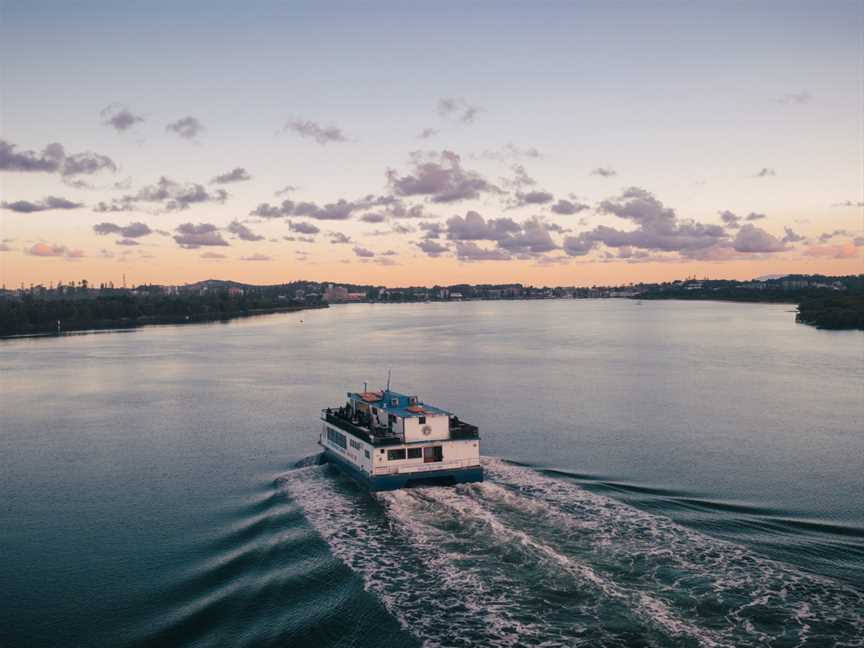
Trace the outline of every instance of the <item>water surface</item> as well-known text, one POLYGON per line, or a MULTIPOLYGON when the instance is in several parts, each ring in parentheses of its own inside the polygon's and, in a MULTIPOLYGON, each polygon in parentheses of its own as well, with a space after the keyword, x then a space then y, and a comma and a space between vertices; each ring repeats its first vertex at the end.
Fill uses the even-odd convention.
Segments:
POLYGON ((568 301, 349 306, 208 325, 145 328, 131 332, 0 342, 0 584, 0 644, 79 645, 134 644, 367 646, 456 645, 696 646, 701 645, 862 645, 864 589, 864 335, 795 325, 789 305, 585 300, 568 301), (394 388, 414 392, 480 426, 489 480, 480 485, 369 495, 326 467, 302 465, 316 451, 317 413, 366 381, 378 385, 392 366, 394 388))

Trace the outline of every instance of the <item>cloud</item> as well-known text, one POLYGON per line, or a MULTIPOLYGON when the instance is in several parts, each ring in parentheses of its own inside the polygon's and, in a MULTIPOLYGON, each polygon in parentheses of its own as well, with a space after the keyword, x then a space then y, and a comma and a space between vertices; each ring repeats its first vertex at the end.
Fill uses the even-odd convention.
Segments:
POLYGON ((355 211, 367 209, 379 205, 392 203, 395 199, 386 196, 380 197, 368 196, 360 200, 351 202, 341 199, 334 203, 330 203, 320 206, 313 202, 296 202, 289 200, 284 200, 278 207, 267 203, 262 203, 254 210, 249 215, 267 218, 276 218, 292 216, 301 216, 321 220, 348 220, 355 211))
POLYGON ((767 215, 759 213, 751 212, 746 218, 747 221, 754 221, 764 219, 765 219, 767 215))
POLYGON ((311 223, 289 221, 289 230, 300 234, 313 235, 317 234, 321 231, 318 227, 311 223))
POLYGON ((473 159, 482 159, 493 160, 501 162, 525 158, 537 159, 542 156, 539 150, 534 147, 520 148, 512 143, 508 143, 499 150, 485 150, 480 154, 473 154, 469 156, 473 159))
POLYGON ((855 258, 859 255, 854 241, 843 244, 818 246, 810 246, 803 252, 807 256, 829 259, 844 259, 855 258))
POLYGON ((203 125, 197 118, 191 116, 187 116, 171 123, 166 126, 166 131, 172 132, 185 139, 194 139, 206 129, 203 125))
POLYGON ((223 259, 227 258, 226 255, 216 252, 208 251, 201 254, 199 258, 206 259, 223 259))
POLYGON ((351 238, 343 233, 339 232, 331 232, 330 235, 331 236, 330 243, 333 244, 349 244, 353 241, 351 238))
POLYGON ((847 200, 848 201, 837 203, 832 204, 832 207, 853 207, 857 208, 864 207, 864 202, 859 201, 855 202, 847 200))
POLYGON ((424 212, 424 206, 421 204, 413 205, 407 208, 401 201, 392 204, 387 207, 386 214, 391 217, 397 219, 408 219, 427 218, 432 216, 424 212))
POLYGON ((136 211, 136 206, 130 202, 114 201, 108 203, 101 201, 92 207, 93 211, 100 213, 106 213, 123 212, 136 211))
POLYGON ((782 240, 783 243, 794 243, 802 241, 806 238, 798 234, 793 231, 790 227, 786 226, 784 229, 785 234, 782 240))
POLYGON ((512 253, 528 255, 536 255, 555 250, 559 247, 552 239, 547 226, 539 219, 535 217, 526 221, 522 224, 520 232, 506 235, 498 240, 498 246, 512 253))
POLYGON ((0 252, 5 252, 12 251, 12 247, 8 245, 8 244, 4 242, 0 242, 0 252))
POLYGON ((614 169, 607 167, 597 167, 591 171, 591 175, 595 175, 603 177, 612 177, 617 175, 617 173, 614 169))
POLYGON ((398 254, 396 251, 392 250, 388 250, 386 251, 381 253, 381 256, 397 256, 398 254))
POLYGON ((331 142, 347 142, 348 139, 342 130, 335 126, 329 126, 325 127, 315 122, 307 120, 293 120, 286 123, 282 131, 291 131, 304 138, 311 138, 321 145, 325 145, 331 142))
POLYGON ((440 99, 437 106, 437 112, 441 117, 454 119, 467 124, 473 123, 476 116, 482 109, 476 106, 471 105, 460 97, 446 97, 440 99))
POLYGON ((464 169, 461 164, 461 158, 453 152, 445 150, 439 154, 433 153, 423 154, 416 152, 411 155, 412 172, 400 177, 395 170, 388 170, 387 175, 388 181, 394 193, 399 196, 413 196, 418 195, 429 196, 435 203, 449 203, 469 199, 478 198, 482 192, 495 192, 500 191, 476 172, 464 169))
POLYGON ((852 236, 852 233, 847 230, 843 229, 836 229, 831 232, 826 232, 822 233, 819 237, 819 241, 823 243, 831 240, 832 238, 840 236, 852 236))
POLYGON ((374 252, 366 248, 355 246, 353 250, 356 256, 363 258, 371 258, 375 256, 374 252))
POLYGON ((436 129, 432 128, 425 128, 418 134, 417 139, 428 139, 438 134, 440 132, 436 129))
POLYGON ((557 214, 564 215, 572 215, 580 212, 589 209, 588 205, 563 199, 559 199, 555 204, 550 207, 551 211, 557 214))
POLYGON ((761 178, 775 176, 776 172, 771 168, 764 167, 752 177, 757 178, 761 178))
POLYGON ((719 213, 724 224, 728 228, 732 229, 736 229, 740 226, 740 222, 741 218, 729 210, 725 210, 720 212, 719 213))
POLYGON ((789 249, 784 242, 778 239, 764 230, 750 224, 745 224, 739 230, 732 244, 735 251, 745 253, 769 253, 780 252, 789 249))
POLYGON ((188 249, 196 249, 203 246, 225 246, 230 245, 222 237, 215 225, 207 223, 201 223, 195 226, 192 222, 179 225, 175 230, 177 232, 173 237, 180 247, 188 249))
POLYGON ((281 189, 276 191, 274 195, 278 197, 279 196, 296 191, 298 187, 291 185, 287 185, 281 189))
POLYGON ((380 223, 386 220, 386 216, 382 213, 378 212, 370 212, 361 216, 360 220, 367 223, 380 223))
POLYGON ((456 215, 447 220, 447 238, 454 241, 474 241, 481 240, 498 241, 512 233, 521 231, 521 226, 510 218, 490 219, 486 221, 477 211, 468 211, 464 218, 456 215))
MULTIPOLYGON (((575 236, 565 237, 563 244, 564 251, 570 256, 585 256, 596 247, 597 242, 585 233, 575 236)), ((632 248, 625 246, 628 250, 632 248)))
POLYGON ((674 209, 666 207, 652 193, 637 187, 631 187, 623 192, 619 197, 601 202, 596 210, 603 214, 611 214, 637 224, 636 230, 624 231, 606 226, 599 226, 590 232, 584 233, 578 244, 571 244, 571 249, 581 250, 590 241, 617 248, 622 246, 668 252, 674 251, 683 252, 707 248, 725 240, 727 236, 723 226, 702 224, 689 219, 679 219, 674 209))
POLYGON ((384 266, 394 266, 399 265, 394 259, 385 257, 378 257, 373 259, 373 263, 384 266))
POLYGON ((1 208, 20 213, 31 213, 52 210, 68 210, 83 207, 83 203, 76 203, 60 197, 49 196, 38 202, 22 201, 18 201, 10 203, 3 201, 0 205, 1 208))
POLYGON ((449 248, 432 240, 421 240, 420 242, 414 243, 417 247, 431 257, 438 257, 442 254, 449 251, 449 248))
POLYGON ((105 170, 116 172, 117 166, 109 157, 91 152, 86 152, 67 155, 63 146, 58 143, 50 143, 40 154, 31 150, 16 152, 16 146, 5 140, 0 139, 0 171, 60 173, 64 178, 83 174, 90 175, 105 170))
POLYGON ((128 238, 125 238, 115 241, 115 245, 128 246, 138 246, 139 242, 133 239, 128 238))
POLYGON ((510 260, 511 256, 502 250, 495 248, 489 249, 480 247, 475 243, 471 241, 465 242, 456 242, 456 255, 459 260, 464 261, 499 261, 510 260))
POLYGON ((250 256, 246 256, 240 257, 240 261, 269 261, 273 259, 269 256, 257 253, 250 256))
POLYGON ((516 192, 514 198, 509 205, 510 208, 517 208, 532 205, 541 205, 549 203, 554 200, 553 194, 545 191, 541 191, 520 192, 516 192))
POLYGON ((188 209, 191 205, 212 202, 224 202, 229 196, 224 189, 207 190, 203 185, 196 183, 180 183, 162 176, 155 184, 142 187, 138 192, 132 195, 127 195, 102 208, 103 202, 97 207, 97 211, 125 211, 133 208, 137 202, 158 203, 167 211, 175 211, 188 209))
POLYGON ((813 96, 807 91, 802 91, 797 93, 788 93, 781 96, 775 100, 779 103, 784 104, 805 104, 810 102, 813 100, 813 96))
POLYGON ((137 238, 149 235, 153 232, 146 223, 138 222, 133 222, 125 226, 121 226, 117 224, 109 222, 103 222, 93 226, 94 232, 98 235, 107 235, 116 234, 124 238, 129 239, 137 238))
POLYGON ((71 259, 83 258, 85 255, 83 251, 76 249, 69 249, 66 245, 51 244, 39 242, 24 251, 29 255, 41 257, 59 257, 71 259))
POLYGON ((251 180, 251 176, 245 168, 237 167, 230 171, 216 176, 211 181, 211 183, 222 184, 251 180))
POLYGON ((259 241, 264 239, 266 237, 256 234, 246 226, 235 219, 226 227, 227 231, 235 235, 240 239, 246 241, 259 241))
POLYGON ((144 121, 144 117, 133 113, 127 108, 116 104, 112 104, 103 109, 100 114, 104 119, 101 124, 112 127, 118 132, 126 131, 136 124, 144 121))
POLYGON ((426 232, 424 236, 425 239, 439 239, 442 235, 446 234, 446 230, 444 226, 437 222, 422 222, 418 224, 420 229, 426 232))

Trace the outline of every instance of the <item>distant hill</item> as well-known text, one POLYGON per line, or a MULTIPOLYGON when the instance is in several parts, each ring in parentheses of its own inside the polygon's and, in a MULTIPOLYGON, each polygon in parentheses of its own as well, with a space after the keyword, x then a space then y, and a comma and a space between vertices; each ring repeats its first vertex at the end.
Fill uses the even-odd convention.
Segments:
POLYGON ((768 275, 763 275, 755 278, 754 281, 764 281, 781 279, 790 275, 786 274, 766 274, 768 275))

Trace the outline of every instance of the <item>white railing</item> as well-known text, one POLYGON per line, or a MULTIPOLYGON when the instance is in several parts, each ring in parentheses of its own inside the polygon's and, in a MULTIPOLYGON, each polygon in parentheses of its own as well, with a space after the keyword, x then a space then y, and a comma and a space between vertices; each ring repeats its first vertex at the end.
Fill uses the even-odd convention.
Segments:
POLYGON ((479 459, 462 459, 445 462, 437 462, 418 464, 388 465, 388 466, 374 468, 373 474, 378 475, 418 473, 423 472, 473 467, 480 467, 479 459))

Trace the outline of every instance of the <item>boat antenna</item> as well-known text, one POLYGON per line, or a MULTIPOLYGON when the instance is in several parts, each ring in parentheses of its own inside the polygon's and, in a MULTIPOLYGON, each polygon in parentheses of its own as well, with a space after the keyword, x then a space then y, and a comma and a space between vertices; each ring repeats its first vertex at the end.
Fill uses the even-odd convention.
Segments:
POLYGON ((365 394, 368 390, 368 384, 365 380, 364 382, 364 392, 365 394))
POLYGON ((390 390, 391 374, 392 369, 388 369, 387 385, 386 389, 389 393, 390 390))

